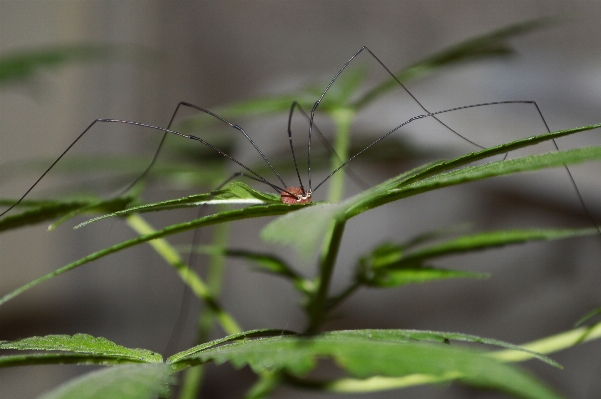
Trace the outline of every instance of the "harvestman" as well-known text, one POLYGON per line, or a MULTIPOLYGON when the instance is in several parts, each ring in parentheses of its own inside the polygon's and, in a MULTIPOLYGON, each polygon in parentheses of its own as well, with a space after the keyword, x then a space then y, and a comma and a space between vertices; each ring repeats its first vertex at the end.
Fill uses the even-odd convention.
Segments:
MULTIPOLYGON (((202 107, 186 102, 180 102, 173 113, 167 128, 160 127, 138 122, 114 119, 95 119, 62 153, 15 203, 0 214, 0 218, 20 203, 31 191, 79 140, 97 123, 116 123, 133 125, 164 132, 163 139, 150 164, 142 174, 130 185, 128 189, 145 176, 156 160, 161 147, 167 134, 171 134, 197 141, 208 147, 242 167, 247 172, 239 172, 233 175, 228 181, 237 176, 243 176, 268 185, 280 194, 282 202, 286 204, 305 204, 311 202, 314 194, 327 180, 357 157, 396 131, 414 121, 426 118, 432 118, 448 130, 464 140, 479 148, 485 148, 460 134, 439 119, 437 115, 472 108, 504 104, 530 104, 534 106, 544 125, 547 132, 551 132, 536 102, 523 100, 490 102, 463 106, 432 112, 425 107, 369 48, 363 46, 346 62, 329 83, 319 98, 314 104, 309 114, 305 113, 297 102, 293 102, 290 109, 288 123, 288 135, 291 152, 299 184, 298 186, 288 186, 278 172, 252 139, 241 127, 202 107), (314 187, 312 187, 311 172, 311 139, 314 130, 321 135, 314 121, 316 111, 330 89, 338 78, 354 59, 363 52, 368 54, 386 71, 423 111, 424 113, 412 117, 395 127, 343 162, 314 187), (174 120, 181 107, 190 107, 209 115, 239 131, 254 148, 276 175, 281 185, 273 184, 253 170, 226 153, 199 137, 181 133, 171 129, 174 120), (296 107, 308 118, 307 168, 308 186, 304 186, 298 167, 292 141, 291 120, 296 107)), ((588 210, 573 178, 567 166, 565 167, 581 205, 587 215, 595 225, 593 217, 588 210)), ((556 150, 560 151, 554 139, 552 140, 556 150)), ((334 150, 328 145, 330 152, 334 150)))

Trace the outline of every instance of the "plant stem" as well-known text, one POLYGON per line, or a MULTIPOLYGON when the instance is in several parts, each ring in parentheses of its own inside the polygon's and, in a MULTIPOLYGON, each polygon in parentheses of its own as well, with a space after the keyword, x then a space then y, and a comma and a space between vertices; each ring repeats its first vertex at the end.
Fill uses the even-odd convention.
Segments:
MULTIPOLYGON (((309 321, 307 332, 314 332, 325 317, 329 287, 346 221, 335 221, 324 241, 322 248, 322 254, 320 264, 318 284, 318 288, 315 294, 310 300, 308 307, 309 321)), ((336 136, 334 146, 335 153, 331 156, 331 166, 332 170, 336 169, 342 162, 348 158, 350 126, 355 114, 353 110, 346 108, 340 108, 331 112, 330 114, 336 125, 336 136)), ((330 181, 330 185, 328 197, 328 201, 333 203, 338 202, 342 199, 344 188, 344 173, 338 173, 333 175, 330 181)))
MULTIPOLYGON (((575 346, 582 343, 587 342, 601 338, 601 322, 591 326, 584 326, 534 341, 520 345, 523 348, 543 354, 549 354, 575 346)), ((492 352, 487 355, 498 360, 506 362, 517 362, 527 360, 533 358, 533 355, 527 352, 508 350, 501 350, 492 352)))
POLYGON ((335 221, 330 233, 325 242, 325 249, 322 253, 322 258, 320 264, 320 275, 318 283, 318 288, 316 293, 309 305, 308 311, 310 320, 307 332, 315 332, 325 316, 329 287, 340 245, 346 222, 344 221, 335 221))
MULTIPOLYGON (((186 371, 182 384, 182 388, 179 399, 193 399, 199 397, 202 381, 204 374, 204 365, 199 365, 186 371)), ((221 290, 221 285, 225 268, 225 258, 217 254, 210 255, 208 277, 208 286, 213 295, 218 296, 221 290)), ((215 314, 207 308, 207 311, 201 313, 198 320, 198 324, 197 345, 209 340, 211 331, 215 321, 215 314)), ((224 223, 216 226, 213 239, 213 245, 218 248, 226 248, 229 233, 229 224, 224 223)), ((192 247, 192 252, 196 249, 192 247)))
POLYGON ((279 385, 281 381, 281 372, 262 372, 259 377, 259 379, 251 388, 244 397, 244 399, 259 399, 265 397, 275 390, 279 385))
MULTIPOLYGON (((350 126, 356 113, 352 110, 347 108, 341 108, 332 111, 330 115, 335 123, 336 127, 336 134, 334 146, 335 153, 331 157, 331 170, 335 170, 344 161, 348 158, 350 138, 350 126)), ((344 173, 339 172, 330 177, 330 186, 328 196, 328 201, 334 203, 338 202, 342 199, 344 188, 344 173)))
MULTIPOLYGON (((210 291, 214 297, 218 297, 221 291, 221 288, 225 266, 225 258, 216 252, 210 256, 208 271, 208 286, 210 291)), ((211 330, 216 316, 213 311, 209 311, 200 313, 198 324, 197 345, 208 341, 211 330)), ((224 223, 216 226, 213 241, 213 247, 221 249, 226 248, 229 234, 229 224, 224 223)), ((196 250, 192 247, 192 251, 196 250)))
MULTIPOLYGON (((152 240, 148 242, 161 257, 174 267, 182 279, 191 289, 194 294, 202 300, 206 305, 215 315, 224 331, 228 334, 234 334, 242 331, 231 315, 224 310, 219 304, 207 285, 201 278, 184 263, 177 252, 166 240, 161 238, 152 240)), ((127 224, 135 231, 140 234, 150 234, 155 231, 141 216, 135 214, 127 216, 126 220, 127 224)))

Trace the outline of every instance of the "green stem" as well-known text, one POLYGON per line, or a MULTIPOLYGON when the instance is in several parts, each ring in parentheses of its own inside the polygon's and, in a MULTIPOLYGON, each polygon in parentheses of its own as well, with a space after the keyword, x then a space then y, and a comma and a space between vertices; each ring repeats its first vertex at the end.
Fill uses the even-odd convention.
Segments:
MULTIPOLYGON (((587 326, 578 328, 534 341, 520 345, 523 348, 543 354, 549 354, 575 346, 582 343, 587 342, 601 338, 601 322, 591 326, 587 326)), ((508 350, 500 350, 489 353, 488 356, 492 357, 498 360, 506 362, 517 362, 527 360, 533 358, 533 355, 527 352, 508 350)))
POLYGON ((198 393, 200 389, 205 370, 203 365, 199 365, 194 367, 189 368, 186 372, 182 383, 181 390, 179 395, 179 399, 190 399, 199 397, 198 393))
POLYGON ((320 274, 317 291, 310 303, 308 309, 310 322, 306 332, 312 332, 316 331, 319 325, 323 320, 326 310, 329 287, 340 245, 346 222, 344 221, 335 221, 330 233, 325 242, 325 249, 322 253, 322 258, 320 264, 320 274))
MULTIPOLYGON (((204 374, 204 365, 200 365, 189 369, 185 374, 179 399, 192 399, 197 398, 200 391, 204 374)), ((208 285, 210 290, 216 298, 220 294, 225 266, 225 258, 216 253, 210 256, 208 276, 208 285)), ((198 324, 197 345, 209 340, 211 331, 215 321, 215 315, 211 310, 200 313, 198 324)), ((216 226, 213 241, 213 246, 217 248, 225 248, 227 244, 229 234, 229 225, 224 223, 216 226)), ((192 247, 192 252, 196 249, 192 247)))
MULTIPOLYGON (((336 136, 334 146, 335 153, 331 157, 331 170, 335 170, 344 161, 348 159, 350 136, 350 127, 355 115, 353 110, 345 108, 341 108, 332 112, 331 116, 335 123, 336 127, 336 136)), ((340 171, 330 178, 330 185, 328 197, 328 201, 334 203, 338 202, 342 199, 344 188, 344 174, 340 171)))
POLYGON ((265 397, 274 391, 279 385, 281 381, 281 372, 261 372, 259 379, 249 390, 244 397, 244 399, 259 399, 265 397))
MULTIPOLYGON (((322 255, 320 263, 320 268, 317 291, 309 301, 308 308, 309 324, 307 330, 309 332, 315 331, 323 319, 327 310, 327 300, 330 283, 333 272, 345 225, 345 221, 335 221, 322 246, 322 255)), ((340 163, 348 158, 348 151, 350 139, 350 126, 355 115, 353 110, 346 108, 339 108, 330 114, 336 125, 336 137, 334 145, 334 149, 335 153, 331 155, 331 168, 333 170, 340 166, 340 163)), ((328 197, 328 201, 333 203, 338 202, 342 199, 344 188, 344 173, 336 173, 331 177, 328 197)))
MULTIPOLYGON (((152 240, 148 242, 159 255, 175 268, 177 272, 185 283, 189 286, 193 293, 204 302, 209 309, 214 313, 224 331, 228 334, 235 334, 243 331, 231 316, 219 304, 204 281, 184 263, 175 249, 163 238, 152 240)), ((127 216, 126 220, 127 224, 135 231, 139 234, 151 234, 155 231, 140 215, 135 214, 127 216)))

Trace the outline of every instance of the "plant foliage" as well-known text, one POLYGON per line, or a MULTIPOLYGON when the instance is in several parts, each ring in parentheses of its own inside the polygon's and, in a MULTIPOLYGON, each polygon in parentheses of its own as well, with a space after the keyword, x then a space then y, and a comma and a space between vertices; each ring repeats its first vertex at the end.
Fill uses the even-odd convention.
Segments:
MULTIPOLYGON (((442 257, 543 240, 555 240, 599 233, 597 229, 516 229, 484 232, 434 231, 403 242, 383 242, 357 259, 353 278, 339 294, 330 293, 330 283, 347 220, 391 202, 456 185, 544 169, 601 160, 601 147, 588 147, 493 161, 491 157, 554 139, 601 127, 599 124, 538 135, 470 153, 454 159, 430 163, 401 174, 341 201, 341 173, 332 175, 329 200, 307 205, 283 205, 278 194, 263 193, 237 181, 211 192, 144 204, 139 187, 115 198, 65 198, 21 201, 11 214, 0 219, 0 231, 8 231, 38 223, 54 221, 51 228, 82 214, 95 216, 74 227, 81 228, 107 218, 122 218, 139 235, 88 255, 0 296, 0 306, 40 283, 98 259, 140 244, 149 243, 206 305, 208 322, 200 324, 199 336, 206 337, 216 322, 229 334, 217 340, 202 339, 197 344, 164 360, 160 354, 144 349, 125 348, 106 339, 83 334, 31 337, 13 341, 0 341, 0 367, 36 365, 72 364, 112 366, 79 377, 42 396, 46 399, 87 398, 133 398, 170 397, 169 386, 180 372, 187 371, 184 394, 193 397, 200 384, 198 367, 208 363, 229 363, 238 368, 249 366, 258 378, 247 397, 264 397, 282 384, 334 392, 366 392, 451 381, 525 398, 561 398, 558 393, 520 367, 508 363, 535 358, 557 368, 562 366, 545 355, 601 336, 601 325, 578 329, 522 346, 470 334, 411 330, 365 330, 323 331, 323 323, 332 310, 360 288, 391 288, 457 278, 489 278, 486 273, 441 268, 434 263, 442 257), (253 264, 258 271, 274 274, 290 282, 300 295, 308 323, 304 333, 269 329, 244 331, 220 303, 216 281, 204 279, 190 268, 166 239, 181 232, 253 218, 277 217, 262 230, 264 240, 294 247, 301 255, 318 260, 317 274, 306 278, 307 270, 298 271, 291 262, 270 254, 227 247, 223 238, 203 247, 193 246, 186 249, 219 259, 238 258, 253 264), (143 220, 142 214, 207 205, 211 214, 156 229, 143 220), (316 379, 310 374, 323 358, 332 360, 346 376, 334 380, 316 379), (484 344, 504 348, 503 352, 488 352, 479 347, 484 344)), ((513 53, 507 39, 547 25, 552 20, 538 20, 518 24, 460 43, 394 74, 400 81, 414 79, 451 65, 513 53)), ((338 131, 331 162, 335 169, 353 144, 345 136, 356 113, 399 84, 393 77, 368 91, 360 91, 366 75, 361 71, 342 75, 328 96, 328 103, 318 110, 332 117, 338 131)), ((0 56, 0 84, 29 78, 38 70, 73 60, 89 60, 107 53, 98 48, 78 47, 0 56)), ((289 112, 291 102, 309 103, 322 93, 311 86, 297 94, 250 100, 217 111, 225 117, 289 112)), ((181 123, 184 128, 200 127, 200 121, 192 118, 181 123)), ((600 313, 598 309, 585 316, 584 321, 600 313)), ((2 205, 14 204, 15 200, 3 199, 2 205)))

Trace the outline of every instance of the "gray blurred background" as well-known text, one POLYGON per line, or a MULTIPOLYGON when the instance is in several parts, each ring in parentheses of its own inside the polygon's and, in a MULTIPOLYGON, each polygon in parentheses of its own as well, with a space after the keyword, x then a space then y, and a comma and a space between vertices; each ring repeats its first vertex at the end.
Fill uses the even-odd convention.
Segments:
MULTIPOLYGON (((40 73, 32 83, 4 87, 0 93, 0 197, 17 198, 45 168, 41 165, 18 179, 3 178, 3 168, 40 157, 51 162, 94 118, 123 118, 165 127, 178 101, 184 100, 209 108, 272 93, 285 93, 309 82, 322 88, 359 46, 367 45, 394 71, 459 41, 522 20, 568 13, 575 17, 567 22, 511 41, 520 54, 507 60, 488 61, 443 70, 408 87, 431 110, 497 100, 537 100, 552 130, 601 122, 601 29, 601 3, 594 1, 314 1, 184 2, 164 1, 66 2, 1 1, 0 6, 0 52, 76 43, 141 45, 156 51, 150 62, 119 60, 74 64, 40 73)), ((438 282, 392 290, 362 290, 342 307, 324 328, 411 328, 461 332, 521 343, 570 329, 578 318, 601 303, 600 237, 534 244, 445 259, 438 266, 493 273, 491 279, 438 282)), ((141 246, 83 267, 32 289, 0 308, 0 340, 36 335, 86 333, 107 338, 121 345, 151 349, 164 354, 183 299, 181 282, 148 246, 141 246)), ((351 221, 345 234, 333 289, 340 288, 349 279, 357 258, 383 240, 400 241, 429 230, 470 221, 476 230, 516 227, 589 226, 563 170, 529 176, 500 179, 445 190, 381 207, 351 221)), ((49 233, 43 225, 3 234, 0 239, 0 294, 4 293, 94 251, 133 236, 119 221, 102 223, 72 232, 72 221, 49 233)), ((223 303, 245 329, 266 328, 303 329, 305 321, 297 305, 299 297, 283 280, 252 272, 244 262, 229 262, 225 279, 223 303)), ((552 355, 567 369, 559 370, 531 362, 532 371, 569 398, 595 398, 601 390, 601 344, 597 342, 552 355)), ((543 132, 533 108, 518 106, 475 111, 444 119, 475 141, 488 145, 543 132)), ((32 398, 90 368, 69 366, 43 366, 0 370, 0 388, 5 398, 32 398)), ((159 134, 121 134, 119 127, 103 126, 90 132, 89 142, 73 150, 81 156, 89 153, 130 153, 151 159, 159 134)), ((266 220, 233 223, 231 246, 273 251, 285 256, 307 275, 314 271, 314 261, 296 257, 292 250, 262 243, 258 235, 266 220)), ((210 368, 204 397, 239 398, 253 380, 248 370, 236 371, 226 365, 210 368)), ((408 139, 416 147, 446 157, 474 149, 442 132, 436 137, 414 126, 408 139)), ((502 397, 456 386, 424 387, 367 395, 371 397, 439 398, 502 397)), ((594 214, 601 220, 599 164, 573 169, 577 183, 594 214)), ((385 99, 359 122, 371 132, 385 132, 399 120, 391 99, 385 99)), ((262 139, 285 134, 286 115, 276 119, 243 119, 246 130, 262 139)), ((362 178, 374 184, 411 166, 380 162, 355 166, 362 178)), ((560 141, 561 148, 600 143, 597 131, 560 141)), ((180 342, 169 351, 180 350, 192 344, 194 322, 191 317, 182 329, 180 342)), ((275 397, 330 397, 283 387, 275 397)), ((194 212, 176 214, 172 220, 149 219, 157 226, 194 217, 194 212)), ((60 175, 34 194, 51 193, 60 175)), ((381 73, 367 56, 361 62, 375 73, 381 73)), ((189 235, 173 241, 189 243, 189 235)), ((349 196, 358 189, 349 183, 349 196)))

